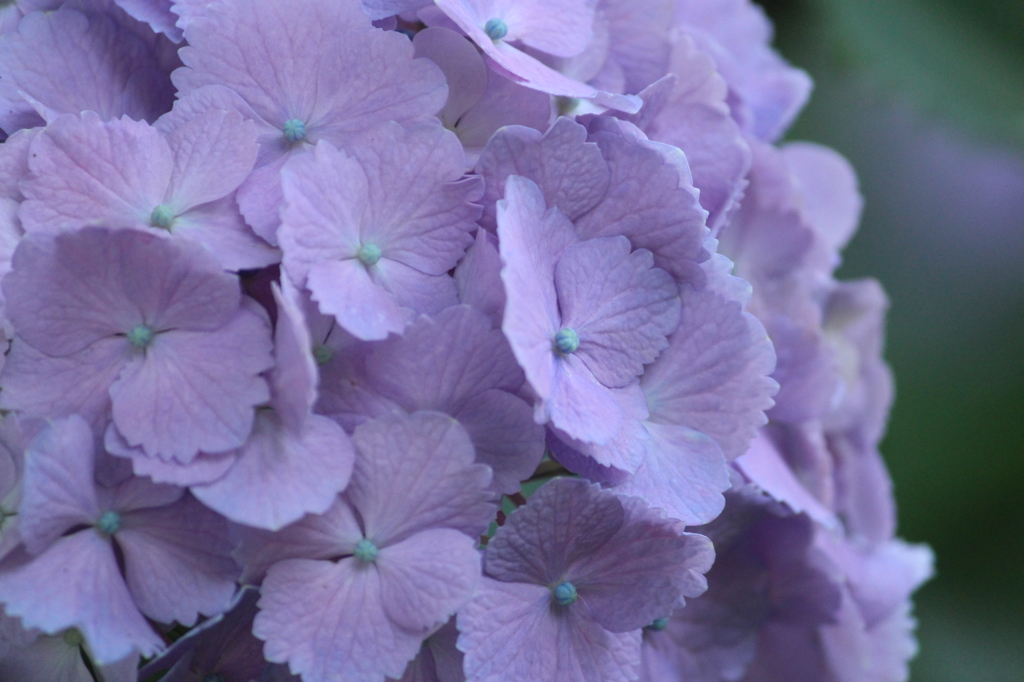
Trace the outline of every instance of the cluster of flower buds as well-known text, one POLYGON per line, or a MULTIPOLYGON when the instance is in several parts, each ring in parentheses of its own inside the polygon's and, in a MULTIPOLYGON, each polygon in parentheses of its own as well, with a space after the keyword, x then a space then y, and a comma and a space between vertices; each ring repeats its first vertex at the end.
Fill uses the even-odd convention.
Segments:
POLYGON ((812 144, 775 144, 810 93, 810 80, 771 51, 768 20, 747 0, 18 0, 0 7, 0 313, 5 347, 0 387, 0 679, 22 682, 269 682, 539 682, 898 682, 915 647, 909 595, 931 572, 930 552, 895 540, 891 486, 877 449, 890 403, 892 380, 881 358, 885 296, 873 281, 837 282, 832 275, 861 211, 855 176, 838 154, 812 144))

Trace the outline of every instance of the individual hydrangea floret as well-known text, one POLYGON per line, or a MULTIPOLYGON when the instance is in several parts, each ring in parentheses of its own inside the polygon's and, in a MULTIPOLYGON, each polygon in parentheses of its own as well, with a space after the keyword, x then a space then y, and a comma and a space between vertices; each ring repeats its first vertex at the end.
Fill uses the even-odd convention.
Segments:
POLYGON ((285 199, 280 237, 284 271, 296 285, 308 288, 323 313, 334 316, 342 327, 360 339, 380 339, 403 330, 407 316, 402 309, 433 314, 457 302, 454 281, 448 274, 470 243, 481 208, 475 203, 483 190, 479 178, 464 177, 463 152, 455 137, 434 122, 405 129, 395 123, 385 124, 376 135, 349 146, 349 156, 323 141, 313 153, 294 158, 283 171, 285 199))
POLYGON ((280 254, 253 234, 241 217, 234 200, 234 192, 249 173, 256 158, 255 127, 234 112, 209 111, 163 135, 150 125, 125 118, 104 122, 93 112, 57 118, 33 141, 29 163, 31 174, 22 187, 26 197, 19 214, 26 232, 51 232, 93 224, 165 231, 201 243, 229 270, 261 267, 277 261, 280 254))
POLYGON ((389 416, 359 426, 352 437, 358 454, 351 484, 335 505, 324 516, 309 516, 271 538, 250 534, 249 553, 244 542, 241 557, 247 561, 250 574, 256 565, 271 565, 264 578, 253 633, 266 642, 264 653, 271 662, 286 663, 307 682, 324 682, 337 679, 382 681, 385 676, 399 678, 427 635, 470 599, 481 575, 475 538, 494 511, 487 488, 491 474, 485 466, 473 463, 473 448, 464 431, 449 417, 433 411, 389 416))
POLYGON ((171 118, 187 119, 209 108, 234 110, 256 123, 260 150, 255 170, 241 187, 238 198, 243 215, 261 237, 275 244, 281 202, 280 169, 289 157, 304 153, 323 139, 341 147, 387 121, 410 123, 435 115, 443 106, 447 91, 441 71, 429 60, 413 58, 413 45, 401 34, 373 29, 358 0, 296 0, 283 5, 276 0, 225 0, 210 6, 203 17, 191 19, 185 34, 188 44, 180 53, 185 66, 172 74, 180 96, 171 118))
POLYGON ((80 413, 102 434, 108 414, 130 447, 141 447, 147 456, 187 463, 200 451, 217 453, 236 448, 247 439, 254 420, 254 407, 269 399, 266 382, 258 375, 272 365, 270 332, 265 316, 242 298, 236 277, 224 272, 212 256, 196 244, 135 230, 84 228, 79 231, 26 237, 16 250, 12 271, 3 279, 8 314, 17 334, 3 374, 3 407, 50 418, 80 413))
POLYGON ((638 499, 619 497, 581 480, 555 479, 536 492, 525 506, 515 511, 487 545, 484 562, 485 577, 471 603, 458 614, 459 649, 465 652, 465 673, 471 682, 552 678, 569 682, 597 682, 635 679, 640 663, 640 628, 683 604, 683 597, 695 597, 707 588, 702 574, 710 567, 713 556, 710 542, 705 537, 682 533, 682 525, 659 516, 638 499))
POLYGON ((227 523, 176 487, 156 485, 146 479, 122 475, 110 484, 100 483, 92 429, 81 417, 75 415, 55 420, 31 442, 26 452, 24 492, 19 512, 25 555, 0 565, 0 598, 9 614, 20 616, 25 625, 53 634, 74 626, 84 634, 96 662, 108 665, 136 652, 148 657, 163 648, 163 641, 146 622, 144 615, 158 622, 194 624, 199 614, 214 615, 226 607, 234 591, 238 569, 231 557, 227 523))
POLYGON ((540 424, 548 421, 571 437, 585 442, 606 443, 621 430, 624 417, 610 390, 629 385, 667 344, 667 336, 678 326, 680 301, 677 286, 668 272, 654 267, 651 252, 642 249, 633 252, 626 237, 605 237, 580 241, 568 219, 556 208, 546 209, 545 200, 536 184, 520 176, 509 177, 504 199, 498 203, 498 231, 507 299, 503 329, 537 397, 536 418, 540 424))

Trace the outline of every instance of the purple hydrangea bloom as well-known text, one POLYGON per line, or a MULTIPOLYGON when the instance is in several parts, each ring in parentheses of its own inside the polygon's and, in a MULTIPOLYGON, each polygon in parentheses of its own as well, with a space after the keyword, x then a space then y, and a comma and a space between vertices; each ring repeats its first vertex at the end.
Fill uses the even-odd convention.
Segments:
POLYGON ((31 172, 22 186, 26 199, 19 214, 26 232, 48 232, 94 224, 164 231, 199 242, 218 258, 226 270, 263 267, 279 259, 279 254, 252 233, 241 218, 234 200, 234 191, 248 175, 256 158, 255 127, 233 112, 209 111, 163 135, 147 124, 124 118, 103 122, 96 113, 86 112, 81 116, 62 116, 50 124, 32 143, 29 164, 31 172))
POLYGON ((73 626, 83 633, 98 664, 113 663, 135 652, 148 656, 163 648, 163 642, 145 621, 143 614, 159 622, 193 624, 199 614, 214 615, 226 607, 233 593, 238 569, 229 554, 231 548, 226 522, 175 487, 156 485, 144 479, 121 475, 114 485, 98 483, 93 432, 83 418, 76 415, 54 421, 32 441, 26 453, 26 470, 19 525, 25 551, 8 557, 0 568, 0 598, 9 614, 20 616, 24 624, 52 634, 73 626), (123 570, 118 564, 118 553, 123 559, 123 570))
POLYGON ((547 209, 539 187, 521 176, 509 177, 504 198, 498 204, 498 230, 507 300, 503 329, 537 397, 536 418, 540 424, 548 421, 574 439, 602 444, 614 437, 622 427, 625 418, 611 391, 629 385, 668 343, 667 336, 678 326, 680 301, 677 286, 668 272, 654 267, 651 252, 644 250, 631 251, 629 240, 621 236, 580 240, 571 223, 558 208, 547 209))
POLYGON ((400 34, 375 30, 357 0, 295 0, 285 7, 275 0, 225 0, 210 7, 203 17, 192 19, 184 33, 189 45, 180 51, 185 66, 172 74, 180 98, 171 117, 187 119, 209 108, 234 110, 256 123, 260 148, 255 170, 241 187, 238 198, 243 215, 260 236, 275 244, 281 200, 280 171, 286 160, 323 140, 342 147, 384 122, 411 123, 433 115, 444 105, 446 89, 441 71, 426 59, 413 59, 413 46, 400 34))
POLYGON ((638 499, 620 497, 579 480, 554 479, 533 495, 527 505, 514 512, 486 547, 484 565, 485 577, 472 602, 458 614, 459 648, 465 652, 465 672, 471 682, 551 678, 573 682, 635 679, 640 663, 640 628, 682 605, 684 597, 700 595, 707 586, 702 574, 710 567, 713 556, 710 542, 705 537, 682 532, 682 525, 659 516, 638 499))
POLYGON ((17 31, 0 38, 0 100, 3 104, 0 125, 8 134, 52 120, 64 113, 78 114, 84 110, 93 111, 104 121, 126 115, 136 120, 154 121, 171 108, 174 93, 165 66, 154 46, 111 13, 90 11, 87 5, 82 11, 66 8, 51 12, 32 12, 19 22, 17 31))
POLYGON ((452 418, 432 411, 386 417, 359 426, 352 437, 358 453, 351 483, 337 503, 324 516, 309 516, 272 537, 250 533, 241 553, 250 575, 267 566, 253 634, 267 642, 264 651, 268 661, 287 663, 308 682, 337 679, 382 681, 385 675, 398 679, 426 636, 469 600, 478 582, 480 571, 475 536, 484 528, 494 509, 487 491, 491 471, 473 461, 473 449, 467 435, 452 418))
MULTIPOLYGON (((18 642, 5 653, 0 653, 0 674, 3 678, 25 682, 94 682, 96 678, 86 663, 87 656, 91 660, 89 649, 80 632, 72 628, 52 636, 42 635, 36 630, 22 631, 29 641, 18 642)), ((137 682, 139 656, 131 655, 120 661, 101 667, 92 662, 92 667, 103 682, 137 682)), ((18 619, 9 619, 16 623, 18 619)))
POLYGON ((406 128, 393 123, 383 125, 375 136, 349 146, 350 157, 323 141, 313 153, 294 158, 282 172, 286 202, 280 235, 285 272, 297 286, 307 286, 322 312, 334 316, 344 329, 361 339, 384 339, 388 333, 401 333, 406 321, 402 308, 433 314, 457 302, 454 282, 448 274, 468 246, 481 208, 475 203, 482 191, 480 179, 464 177, 463 153, 456 137, 435 123, 406 128))
POLYGON ((13 271, 3 278, 8 314, 17 334, 3 374, 3 407, 49 418, 80 413, 102 434, 108 414, 129 445, 141 447, 148 456, 188 463, 199 451, 220 452, 239 447, 253 426, 254 407, 268 400, 267 385, 258 375, 271 366, 269 329, 265 317, 243 301, 236 278, 222 271, 220 265, 199 246, 139 231, 87 227, 77 232, 25 237, 15 252, 13 271))

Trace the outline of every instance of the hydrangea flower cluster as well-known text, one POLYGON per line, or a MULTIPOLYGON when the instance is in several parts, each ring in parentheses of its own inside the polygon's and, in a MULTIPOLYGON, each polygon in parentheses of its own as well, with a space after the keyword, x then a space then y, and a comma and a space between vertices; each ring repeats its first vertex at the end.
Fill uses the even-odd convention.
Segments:
POLYGON ((814 144, 776 144, 809 94, 810 80, 771 51, 768 21, 748 0, 17 0, 0 7, 0 312, 4 345, 0 386, 0 679, 35 681, 571 682, 668 681, 888 682, 904 679, 914 645, 909 595, 931 572, 931 553, 896 539, 891 486, 878 451, 893 391, 881 354, 886 299, 876 282, 834 280, 840 251, 856 228, 861 206, 854 175, 843 158, 814 144))

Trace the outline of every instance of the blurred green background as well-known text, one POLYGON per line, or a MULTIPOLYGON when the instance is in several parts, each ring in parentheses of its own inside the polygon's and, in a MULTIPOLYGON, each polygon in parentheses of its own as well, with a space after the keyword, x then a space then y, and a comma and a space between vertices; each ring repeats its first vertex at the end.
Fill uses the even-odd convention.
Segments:
POLYGON ((809 104, 788 137, 822 142, 843 152, 858 170, 866 205, 860 232, 846 251, 841 278, 872 276, 882 281, 892 299, 886 355, 896 374, 897 398, 883 450, 894 478, 900 513, 900 534, 908 540, 929 543, 937 555, 937 575, 916 597, 921 652, 912 666, 912 682, 1024 682, 1024 341, 1024 0, 761 0, 776 25, 776 45, 788 59, 809 72, 817 83, 809 104))

